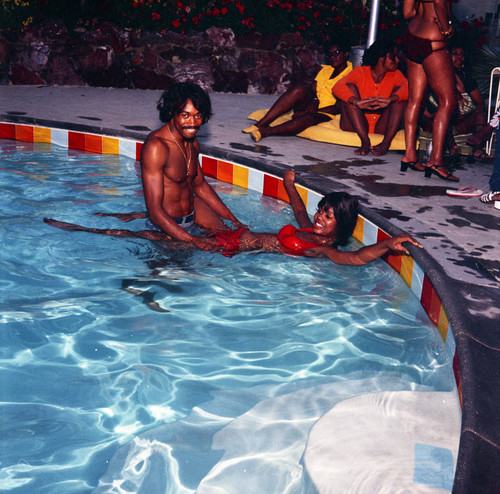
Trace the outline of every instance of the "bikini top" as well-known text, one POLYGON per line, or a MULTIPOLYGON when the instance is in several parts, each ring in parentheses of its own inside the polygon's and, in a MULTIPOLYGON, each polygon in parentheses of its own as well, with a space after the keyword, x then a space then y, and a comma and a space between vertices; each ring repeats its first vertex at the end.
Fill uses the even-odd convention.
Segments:
POLYGON ((293 255, 304 255, 304 252, 309 249, 320 246, 322 244, 305 241, 296 236, 296 232, 299 231, 314 233, 311 228, 299 229, 292 225, 286 225, 278 232, 277 238, 285 253, 293 255))

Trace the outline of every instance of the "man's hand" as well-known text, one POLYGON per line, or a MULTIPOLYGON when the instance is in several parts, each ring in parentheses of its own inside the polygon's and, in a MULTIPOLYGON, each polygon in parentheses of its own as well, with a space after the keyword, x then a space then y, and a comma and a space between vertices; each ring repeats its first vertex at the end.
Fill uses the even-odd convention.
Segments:
POLYGON ((231 220, 232 225, 236 228, 248 228, 248 225, 246 224, 241 223, 238 219, 235 218, 231 220))
POLYGON ((213 251, 216 250, 217 246, 217 240, 214 238, 209 238, 196 236, 192 236, 192 241, 193 245, 194 245, 201 250, 213 251))

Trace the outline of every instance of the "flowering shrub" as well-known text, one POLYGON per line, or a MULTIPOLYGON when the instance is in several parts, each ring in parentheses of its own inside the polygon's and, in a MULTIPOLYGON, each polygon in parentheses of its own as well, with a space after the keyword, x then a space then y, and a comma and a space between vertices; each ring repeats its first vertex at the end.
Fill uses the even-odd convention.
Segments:
MULTIPOLYGON (((303 37, 321 43, 335 37, 347 38, 352 45, 363 44, 367 38, 371 3, 366 0, 80 0, 69 3, 65 0, 0 0, 0 28, 13 29, 48 18, 62 19, 69 29, 79 26, 91 26, 99 21, 111 21, 119 26, 161 32, 171 31, 183 34, 192 31, 203 31, 212 26, 231 28, 237 34, 258 33, 262 34, 292 32, 300 33, 303 37)), ((402 1, 392 0, 381 0, 379 19, 379 32, 387 31, 397 36, 401 34, 405 24, 401 12, 402 1)), ((486 35, 482 21, 474 19, 470 22, 456 23, 459 31, 468 31, 470 36, 481 45, 486 35)))
MULTIPOLYGON (((204 30, 211 26, 230 27, 236 34, 255 33, 267 34, 271 33, 296 32, 309 39, 321 42, 335 36, 348 37, 354 45, 366 41, 369 17, 369 3, 364 0, 81 0, 68 6, 67 0, 1 0, 0 19, 0 28, 15 28, 29 23, 31 19, 58 18, 63 19, 69 28, 93 24, 99 19, 111 21, 123 27, 145 29, 159 32, 170 31, 181 33, 204 30)), ((387 30, 403 25, 400 10, 396 8, 396 0, 382 0, 380 12, 380 30, 387 30)))

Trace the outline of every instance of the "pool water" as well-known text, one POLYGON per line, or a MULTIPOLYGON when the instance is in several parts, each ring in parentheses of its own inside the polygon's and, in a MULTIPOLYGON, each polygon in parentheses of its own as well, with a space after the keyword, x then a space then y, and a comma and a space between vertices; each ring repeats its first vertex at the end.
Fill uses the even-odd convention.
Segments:
MULTIPOLYGON (((23 493, 141 492, 148 493, 234 492, 287 493, 318 492, 303 463, 310 431, 334 406, 373 393, 426 392, 450 394, 459 416, 451 359, 442 340, 417 300, 397 274, 381 260, 364 267, 337 266, 327 260, 248 252, 231 258, 205 251, 176 251, 144 241, 57 230, 41 222, 44 216, 92 227, 144 229, 144 220, 123 223, 113 218, 94 217, 93 212, 120 212, 144 210, 137 162, 124 157, 89 154, 55 147, 0 140, 0 222, 2 307, 0 333, 0 483, 2 492, 23 493)), ((239 219, 258 231, 277 231, 283 224, 295 222, 289 205, 227 184, 211 183, 239 219)))

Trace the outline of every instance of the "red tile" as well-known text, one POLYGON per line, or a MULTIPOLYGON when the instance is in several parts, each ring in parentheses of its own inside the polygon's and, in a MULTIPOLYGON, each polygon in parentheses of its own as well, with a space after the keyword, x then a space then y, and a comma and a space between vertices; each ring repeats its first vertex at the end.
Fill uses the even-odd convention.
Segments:
POLYGON ((384 260, 395 270, 399 273, 401 272, 402 260, 402 256, 397 255, 393 255, 387 254, 388 255, 384 256, 384 260))
POLYGON ((420 300, 423 307, 432 322, 437 326, 439 322, 439 320, 441 309, 441 304, 440 300, 428 278, 424 275, 421 298, 420 300))
POLYGON ((217 160, 206 156, 202 156, 202 167, 203 173, 207 176, 215 178, 217 178, 217 160))
POLYGON ((16 138, 16 131, 15 124, 12 124, 0 123, 0 138, 5 139, 11 139, 15 140, 16 138))
POLYGON ((378 242, 385 239, 390 238, 390 235, 385 232, 379 228, 377 232, 377 242, 378 242))
POLYGON ((71 149, 71 148, 76 149, 85 150, 85 134, 76 132, 69 131, 68 134, 68 148, 71 149))
POLYGON ((263 194, 274 198, 278 198, 278 192, 280 179, 277 178, 266 174, 264 174, 263 194))

